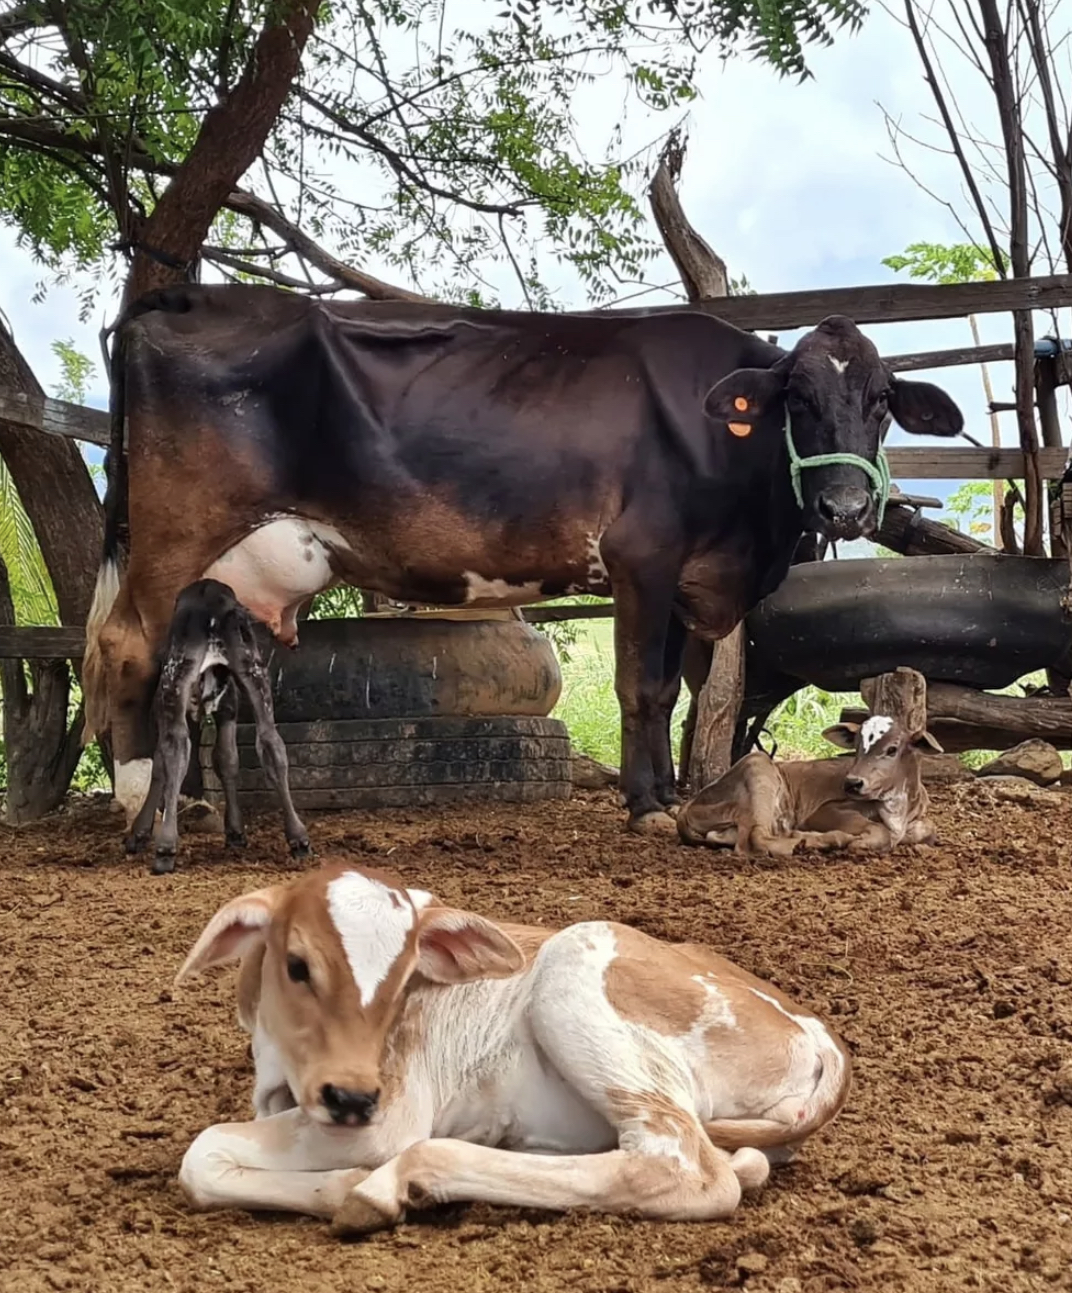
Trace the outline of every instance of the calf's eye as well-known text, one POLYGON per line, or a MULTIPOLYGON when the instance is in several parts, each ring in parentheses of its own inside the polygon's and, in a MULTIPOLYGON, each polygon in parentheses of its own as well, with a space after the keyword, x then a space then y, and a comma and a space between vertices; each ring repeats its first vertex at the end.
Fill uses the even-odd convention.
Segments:
POLYGON ((309 981, 310 973, 308 962, 303 958, 292 954, 287 956, 286 968, 288 976, 293 983, 305 983, 309 981))
POLYGON ((886 749, 885 753, 887 757, 892 757, 896 755, 897 751, 897 745, 891 745, 886 749))

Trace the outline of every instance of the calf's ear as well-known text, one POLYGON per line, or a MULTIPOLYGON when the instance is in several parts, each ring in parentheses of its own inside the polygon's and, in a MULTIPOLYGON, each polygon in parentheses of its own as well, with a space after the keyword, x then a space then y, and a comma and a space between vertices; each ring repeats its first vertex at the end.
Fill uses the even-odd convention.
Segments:
POLYGON ((913 737, 911 744, 918 749, 928 749, 932 752, 940 754, 944 753, 944 749, 932 734, 926 731, 913 737))
POLYGON ((927 382, 893 378, 890 384, 889 410, 903 429, 910 433, 949 437, 959 434, 964 426, 963 413, 947 393, 937 386, 927 382))
POLYGON ((851 750, 855 749, 855 741, 860 729, 858 724, 848 722, 837 724, 825 729, 822 736, 834 745, 842 749, 851 750))
POLYGON ((706 416, 726 422, 734 433, 742 436, 748 434, 754 425, 774 403, 783 397, 786 375, 776 367, 771 369, 746 368, 738 369, 722 379, 709 390, 704 400, 703 408, 706 416))
POLYGON ((503 978, 514 974, 525 965, 524 955, 516 943, 494 923, 474 914, 450 908, 428 908, 421 915, 417 929, 418 971, 431 981, 441 983, 460 983, 486 978, 503 978))
POLYGON ((263 942, 283 887, 273 887, 252 892, 232 900, 219 909, 205 927, 175 978, 176 984, 191 975, 217 965, 241 958, 263 942))

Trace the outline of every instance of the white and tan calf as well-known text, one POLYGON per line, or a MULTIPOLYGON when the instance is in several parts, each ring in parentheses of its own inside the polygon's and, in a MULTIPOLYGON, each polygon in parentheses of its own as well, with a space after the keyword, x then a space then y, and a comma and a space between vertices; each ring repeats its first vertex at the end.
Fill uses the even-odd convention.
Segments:
POLYGON ((198 939, 178 978, 240 957, 239 1018, 254 1037, 256 1121, 212 1126, 197 1137, 183 1159, 179 1180, 194 1206, 286 1210, 331 1217, 337 1233, 370 1231, 400 1222, 408 1207, 462 1200, 561 1210, 576 1207, 664 1219, 697 1220, 731 1215, 745 1190, 763 1185, 772 1162, 787 1161, 800 1143, 836 1116, 849 1093, 851 1065, 843 1044, 817 1017, 701 945, 669 945, 622 925, 591 921, 556 931, 502 924, 447 906, 380 873, 332 863, 283 885, 240 896, 220 909, 198 939))

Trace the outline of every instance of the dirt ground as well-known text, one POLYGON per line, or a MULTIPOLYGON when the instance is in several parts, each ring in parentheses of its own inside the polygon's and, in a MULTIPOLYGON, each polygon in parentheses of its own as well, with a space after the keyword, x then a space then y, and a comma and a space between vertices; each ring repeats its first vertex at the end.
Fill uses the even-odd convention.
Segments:
POLYGON ((557 923, 608 916, 665 937, 706 941, 827 1017, 849 1042, 856 1062, 856 1088, 842 1116, 728 1222, 689 1225, 460 1206, 361 1242, 337 1242, 319 1220, 189 1211, 174 1181, 184 1148, 210 1122, 248 1116, 251 1077, 246 1038, 234 1022, 233 969, 170 988, 187 948, 220 901, 288 872, 276 818, 255 820, 247 853, 226 856, 215 837, 185 836, 182 869, 165 879, 120 856, 119 823, 102 802, 76 805, 47 824, 0 834, 0 1281, 4 1293, 146 1291, 472 1293, 572 1289, 584 1293, 738 1287, 757 1293, 817 1293, 821 1290, 1069 1289, 1072 1278, 1072 793, 1041 807, 988 803, 973 786, 936 792, 942 844, 932 851, 905 849, 890 859, 807 857, 762 865, 626 836, 611 795, 580 795, 569 804, 427 813, 327 814, 310 819, 320 856, 343 853, 388 867, 450 901, 504 919, 557 923))

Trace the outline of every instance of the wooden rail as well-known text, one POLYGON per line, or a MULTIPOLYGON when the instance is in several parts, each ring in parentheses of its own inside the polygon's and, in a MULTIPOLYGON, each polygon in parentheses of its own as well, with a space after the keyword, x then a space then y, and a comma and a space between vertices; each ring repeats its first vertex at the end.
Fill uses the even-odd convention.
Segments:
POLYGON ((1048 310, 1072 306, 1072 275, 946 285, 929 285, 903 282, 878 285, 728 297, 688 306, 651 306, 642 312, 649 315, 684 309, 701 309, 746 330, 776 330, 814 326, 830 314, 845 314, 859 324, 916 321, 964 317, 970 314, 1009 312, 1017 310, 1048 310))
POLYGON ((110 444, 110 417, 107 412, 47 397, 35 400, 24 395, 0 388, 0 420, 26 426, 46 433, 76 439, 106 447, 110 444))

